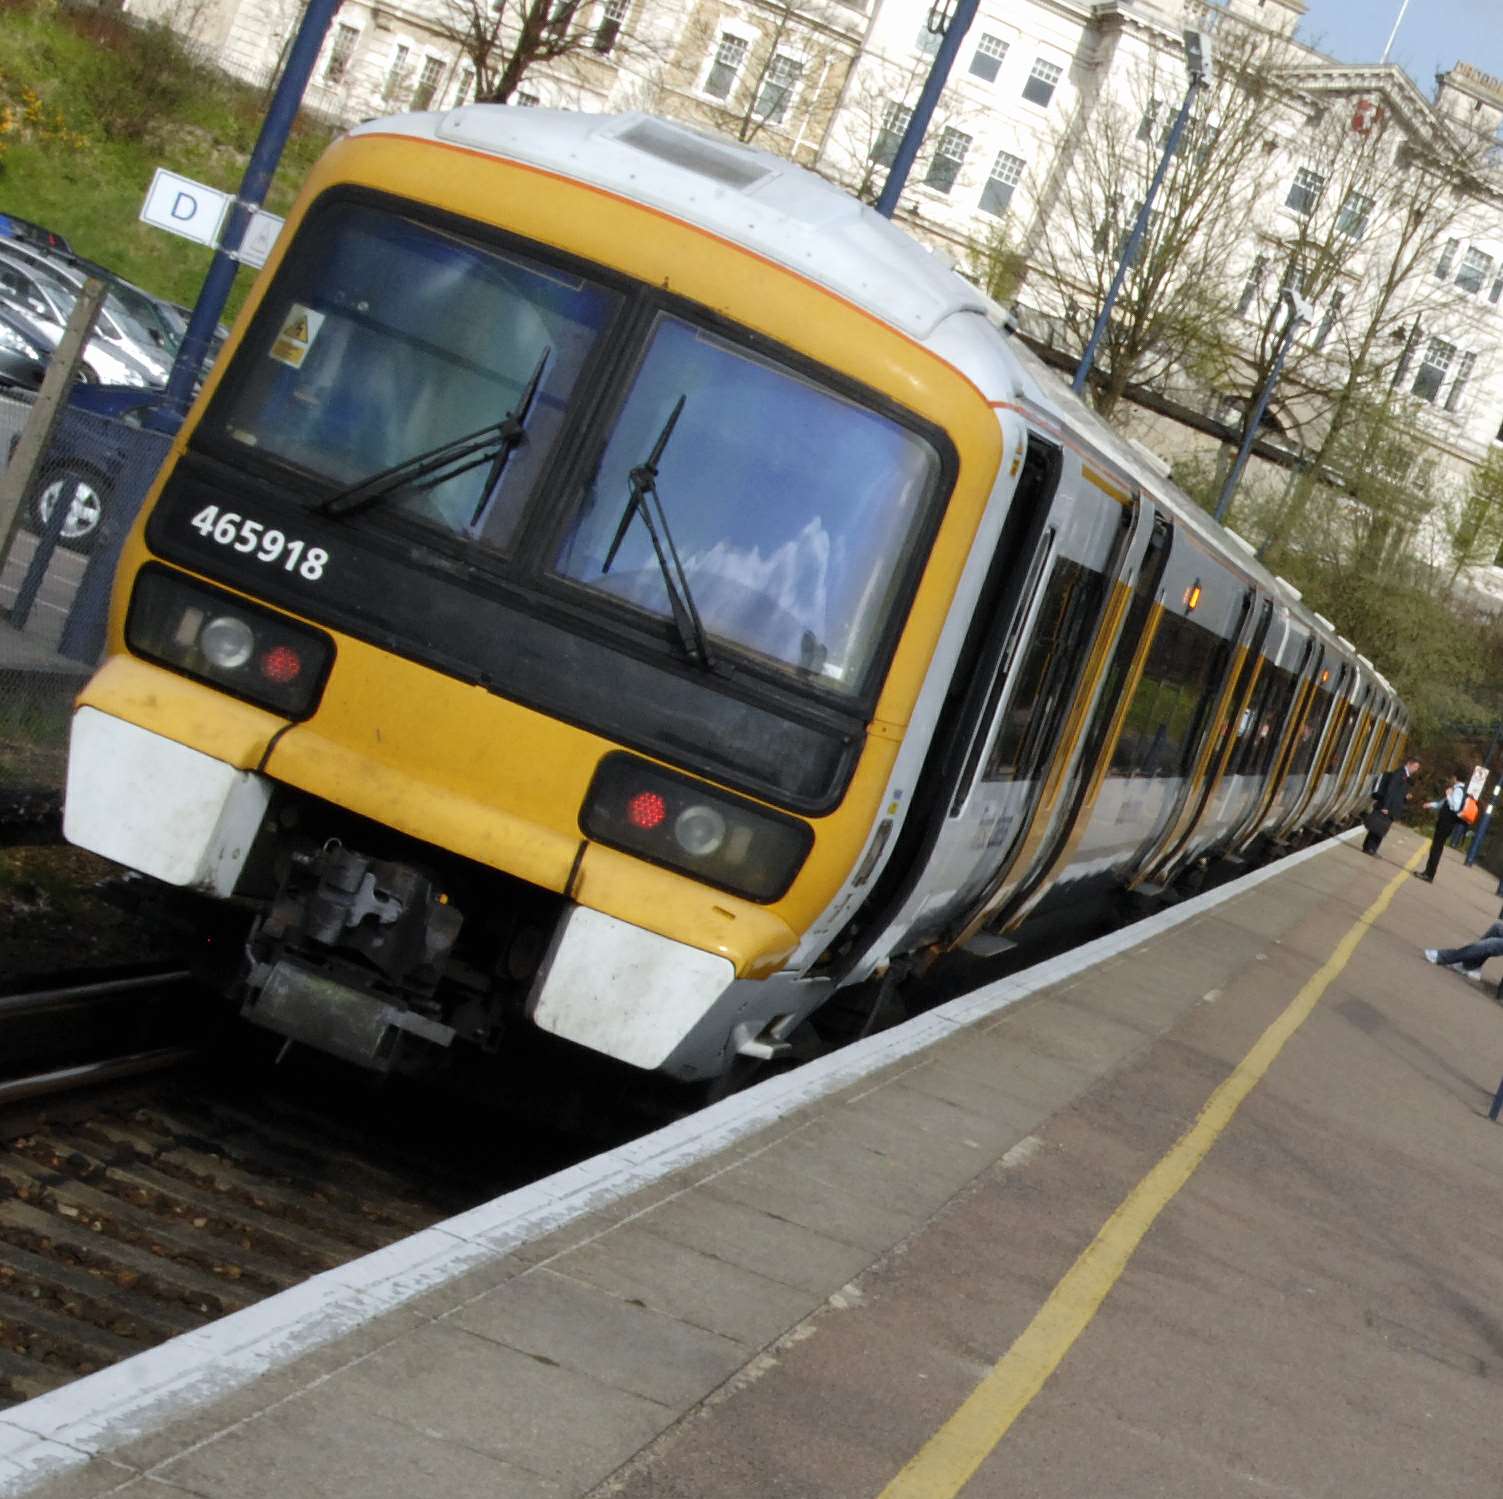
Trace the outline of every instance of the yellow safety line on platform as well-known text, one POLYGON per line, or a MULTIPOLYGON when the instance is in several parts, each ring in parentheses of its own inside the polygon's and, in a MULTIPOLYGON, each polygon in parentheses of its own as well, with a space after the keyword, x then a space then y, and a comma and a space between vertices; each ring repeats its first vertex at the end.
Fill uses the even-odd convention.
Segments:
POLYGON ((1395 876, 1229 1076, 1214 1091, 1191 1126, 1131 1192, 1068 1271, 1026 1329, 965 1402, 885 1488, 878 1499, 950 1499, 957 1495, 1041 1388, 1088 1325, 1155 1220, 1197 1168, 1244 1101, 1350 959, 1364 934, 1381 916, 1427 850, 1421 848, 1395 876))

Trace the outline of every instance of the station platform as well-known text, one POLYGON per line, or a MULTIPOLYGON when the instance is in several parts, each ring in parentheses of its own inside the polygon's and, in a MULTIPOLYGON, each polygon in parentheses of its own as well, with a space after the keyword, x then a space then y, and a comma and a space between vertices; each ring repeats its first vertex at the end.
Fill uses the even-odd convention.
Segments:
POLYGON ((1433 886, 1413 879, 1424 844, 1397 826, 1374 859, 1347 835, 972 995, 103 1372, 0 1414, 0 1496, 235 1499, 444 1495, 448 1499, 917 1499, 1081 1496, 1470 1495, 1497 1489, 1496 1386, 1503 1359, 1503 1131, 1487 1115, 1503 1066, 1503 1011, 1487 986, 1425 962, 1422 949, 1471 941, 1499 914, 1494 879, 1448 852, 1433 886))

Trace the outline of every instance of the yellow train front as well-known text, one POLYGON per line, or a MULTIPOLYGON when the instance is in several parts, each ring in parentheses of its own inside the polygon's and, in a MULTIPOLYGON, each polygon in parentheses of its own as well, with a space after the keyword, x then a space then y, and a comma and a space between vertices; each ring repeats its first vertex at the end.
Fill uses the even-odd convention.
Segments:
POLYGON ((982 299, 885 223, 788 164, 643 117, 604 119, 484 106, 364 125, 335 145, 315 170, 127 545, 117 585, 108 659, 79 701, 65 814, 68 838, 176 888, 222 901, 245 921, 244 1014, 280 1034, 378 1070, 429 1065, 471 1045, 494 1050, 527 1025, 680 1080, 714 1077, 739 1056, 771 1056, 828 990, 807 974, 924 751, 914 713, 931 723, 964 627, 953 607, 978 539, 991 546, 1024 446, 1022 426, 939 352, 960 309, 980 329, 982 299))

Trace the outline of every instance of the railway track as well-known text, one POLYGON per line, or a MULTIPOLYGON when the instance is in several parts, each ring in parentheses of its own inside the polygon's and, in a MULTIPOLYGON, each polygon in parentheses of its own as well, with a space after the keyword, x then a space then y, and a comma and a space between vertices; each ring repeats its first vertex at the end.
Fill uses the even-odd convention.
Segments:
POLYGON ((597 1146, 566 1136, 516 1131, 495 1117, 414 1091, 377 1089, 309 1054, 279 1068, 258 1034, 194 1035, 181 1025, 183 976, 166 971, 80 978, 0 999, 0 1187, 0 1410, 13 1406, 255 1302, 585 1155, 597 1146), (101 1038, 131 1033, 119 1014, 137 1004, 158 1009, 147 1045, 101 1050, 101 1038), (22 1036, 29 1064, 13 1062, 12 1033, 22 1036))

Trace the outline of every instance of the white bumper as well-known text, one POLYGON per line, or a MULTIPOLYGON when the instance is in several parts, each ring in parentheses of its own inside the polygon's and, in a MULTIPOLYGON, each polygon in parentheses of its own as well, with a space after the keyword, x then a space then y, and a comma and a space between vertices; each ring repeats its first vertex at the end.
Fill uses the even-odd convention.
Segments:
POLYGON ((72 722, 64 816, 64 835, 72 843, 175 886, 193 887, 218 896, 231 895, 269 801, 271 785, 264 779, 90 707, 78 709, 72 722))
POLYGON ((657 935, 586 907, 571 907, 561 920, 529 1001, 530 1016, 540 1028, 643 1069, 659 1069, 721 997, 735 977, 731 961, 657 935))

